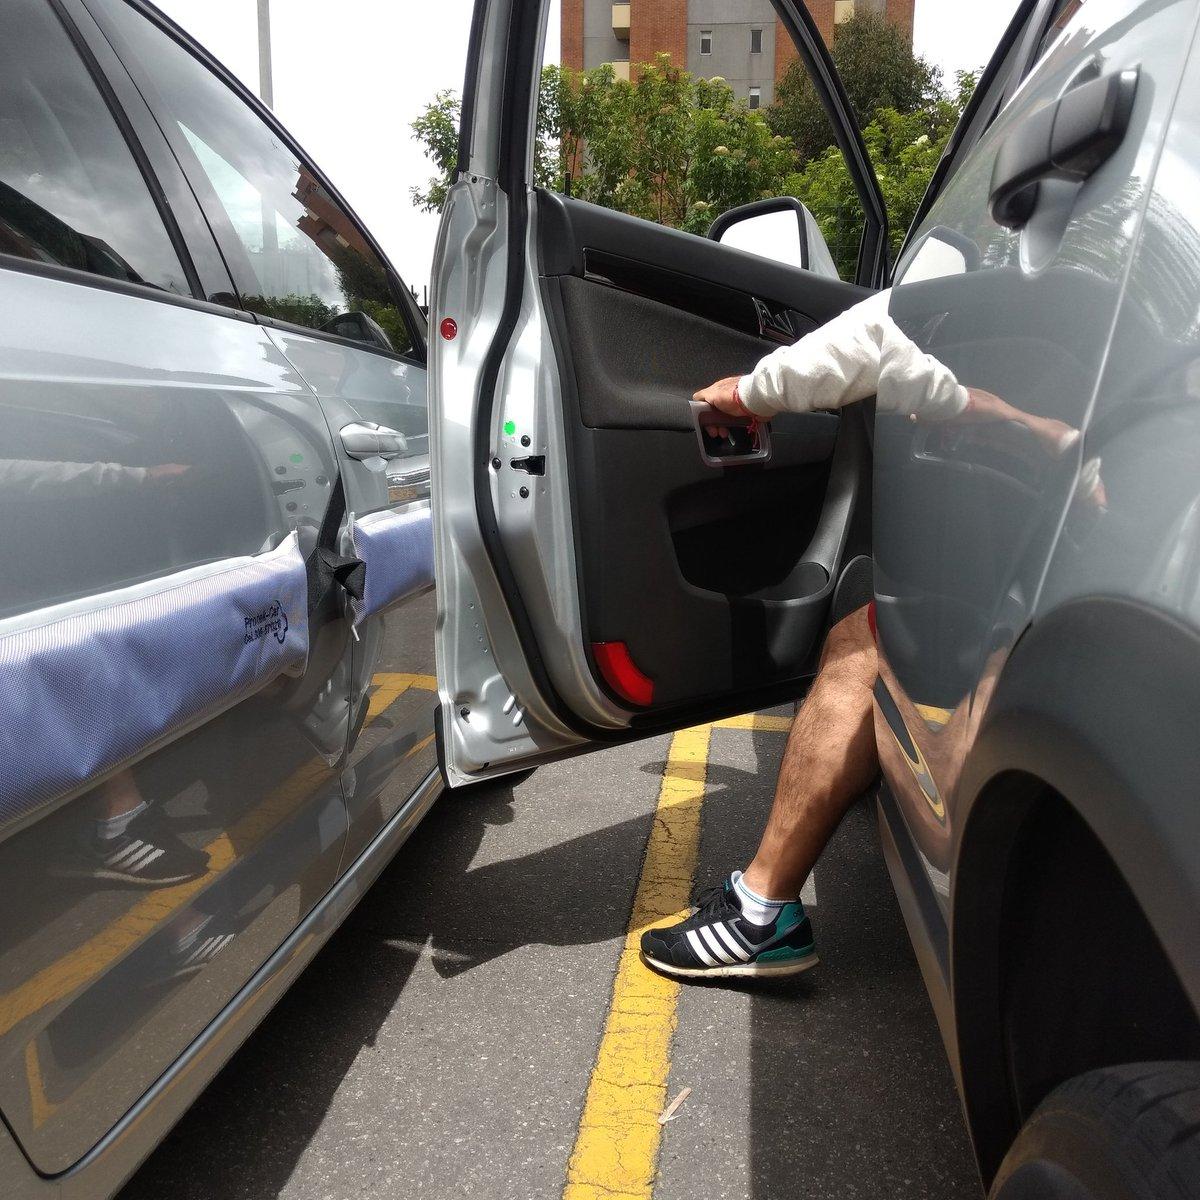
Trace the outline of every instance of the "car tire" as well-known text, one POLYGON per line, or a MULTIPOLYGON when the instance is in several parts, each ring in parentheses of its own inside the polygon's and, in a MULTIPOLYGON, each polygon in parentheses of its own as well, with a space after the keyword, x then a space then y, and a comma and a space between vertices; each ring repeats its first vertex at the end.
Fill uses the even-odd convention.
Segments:
POLYGON ((1004 1160, 989 1193, 989 1200, 1200 1200, 1200 1063, 1138 1063, 1095 1070, 1071 1079, 1054 1090, 1025 1123, 1004 1160))

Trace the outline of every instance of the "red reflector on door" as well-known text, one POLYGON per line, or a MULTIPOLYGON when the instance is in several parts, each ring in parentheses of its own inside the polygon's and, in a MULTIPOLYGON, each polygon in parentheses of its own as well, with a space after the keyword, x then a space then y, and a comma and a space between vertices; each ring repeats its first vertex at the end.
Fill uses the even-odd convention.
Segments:
POLYGON ((451 317, 445 317, 440 324, 440 331, 442 338, 448 341, 453 339, 457 336, 458 328, 456 321, 451 317))
POLYGON ((653 702, 654 682, 640 671, 632 659, 625 642, 592 643, 593 653, 604 680, 620 697, 640 706, 648 706, 653 702))
POLYGON ((878 643, 876 604, 874 600, 870 600, 867 609, 867 616, 870 632, 873 640, 878 643))

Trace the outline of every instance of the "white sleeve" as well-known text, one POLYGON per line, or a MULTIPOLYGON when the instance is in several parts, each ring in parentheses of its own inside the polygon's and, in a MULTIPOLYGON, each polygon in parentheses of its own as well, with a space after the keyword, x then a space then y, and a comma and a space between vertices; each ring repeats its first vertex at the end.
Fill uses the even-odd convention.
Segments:
POLYGON ((104 462, 86 463, 55 461, 0 459, 0 492, 18 496, 34 496, 44 492, 50 492, 60 497, 83 498, 101 493, 108 493, 131 490, 145 483, 149 476, 149 469, 104 462))
POLYGON ((907 338, 887 313, 891 290, 884 290, 850 308, 790 346, 782 347, 761 360, 754 370, 739 381, 739 395, 752 413, 767 420, 781 412, 804 412, 836 409, 876 395, 880 410, 944 419, 963 412, 969 397, 950 370, 907 338))

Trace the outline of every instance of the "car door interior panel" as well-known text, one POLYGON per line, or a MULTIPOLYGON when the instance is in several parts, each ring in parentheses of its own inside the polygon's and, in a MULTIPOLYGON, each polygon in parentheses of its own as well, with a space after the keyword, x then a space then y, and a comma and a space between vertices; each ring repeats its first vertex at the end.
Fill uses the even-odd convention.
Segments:
POLYGON ((770 455, 754 462, 737 453, 715 463, 701 453, 690 399, 695 390, 720 377, 745 373, 778 343, 759 313, 784 314, 797 334, 816 326, 868 294, 865 289, 814 275, 568 198, 539 192, 542 284, 563 379, 584 619, 601 677, 623 702, 631 699, 608 666, 607 647, 617 644, 652 686, 638 696, 639 707, 662 711, 734 690, 745 691, 804 675, 823 628, 864 465, 866 428, 862 412, 786 414, 772 422, 770 455))
POLYGON ((746 421, 728 423, 729 436, 707 436, 691 396, 715 380, 743 373, 778 346, 793 342, 869 295, 885 279, 886 208, 853 112, 817 26, 802 4, 780 0, 775 8, 828 118, 864 215, 853 283, 838 278, 830 259, 806 270, 804 256, 767 256, 539 188, 530 169, 545 4, 540 0, 479 1, 464 91, 456 180, 448 194, 433 269, 430 310, 453 326, 430 345, 431 443, 438 580, 439 759, 453 787, 607 744, 792 699, 802 693, 831 611, 843 558, 869 550, 869 423, 864 408, 778 419, 765 434, 746 421))

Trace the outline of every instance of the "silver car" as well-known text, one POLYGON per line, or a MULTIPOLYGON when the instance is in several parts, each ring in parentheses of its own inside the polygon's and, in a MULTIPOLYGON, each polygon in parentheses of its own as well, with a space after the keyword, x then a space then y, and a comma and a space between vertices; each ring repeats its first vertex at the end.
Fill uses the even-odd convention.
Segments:
POLYGON ((1195 0, 1024 0, 961 121, 893 269, 887 265, 886 210, 867 152, 813 21, 795 0, 775 3, 827 109, 865 213, 855 280, 833 279, 802 253, 814 230, 799 206, 791 235, 778 234, 781 204, 725 214, 708 241, 532 187, 530 141, 544 0, 480 0, 468 73, 458 182, 447 197, 431 309, 458 329, 431 349, 441 743, 452 784, 792 699, 802 691, 830 620, 870 600, 881 660, 874 706, 884 781, 878 800, 880 837, 961 1093, 984 1187, 995 1197, 1200 1197, 1200 739, 1200 54, 1195 0), (969 385, 1008 403, 1004 421, 914 421, 867 405, 773 421, 769 445, 705 440, 687 404, 694 388, 748 369, 776 340, 793 338, 889 283, 891 313, 905 334, 969 385), (769 217, 773 233, 727 235, 769 217), (775 237, 775 256, 747 253, 775 237))
POLYGON ((457 181, 446 205, 435 264, 431 396, 436 523, 429 532, 422 318, 365 231, 280 128, 214 63, 147 7, 122 0, 12 0, 0 84, 0 286, 7 290, 0 356, 0 473, 8 554, 0 632, 6 746, 0 760, 0 1181, 17 1198, 107 1196, 152 1148, 327 936, 437 793, 439 765, 454 787, 800 695, 831 619, 872 598, 882 667, 876 693, 881 839, 959 1084, 985 1187, 997 1198, 1200 1196, 1200 970, 1195 919, 1200 881, 1195 715, 1200 709, 1197 151, 1200 77, 1195 0, 1024 0, 948 150, 894 270, 888 265, 886 209, 866 149, 815 25, 797 0, 775 4, 825 104, 865 213, 855 279, 839 280, 804 207, 785 199, 726 215, 705 240, 532 187, 530 142, 547 0, 477 0, 457 181), (1001 424, 912 423, 871 407, 775 420, 766 446, 705 441, 686 401, 697 384, 732 373, 890 282, 892 314, 911 339, 1019 415, 1001 424), (430 676, 432 535, 438 579, 437 683, 430 676))
POLYGON ((219 66, 151 8, 116 0, 5 0, 0 58, 0 542, 7 565, 0 588, 0 1195, 102 1197, 115 1191, 313 955, 439 793, 434 732, 433 597, 424 317, 368 232, 285 130, 219 66))

